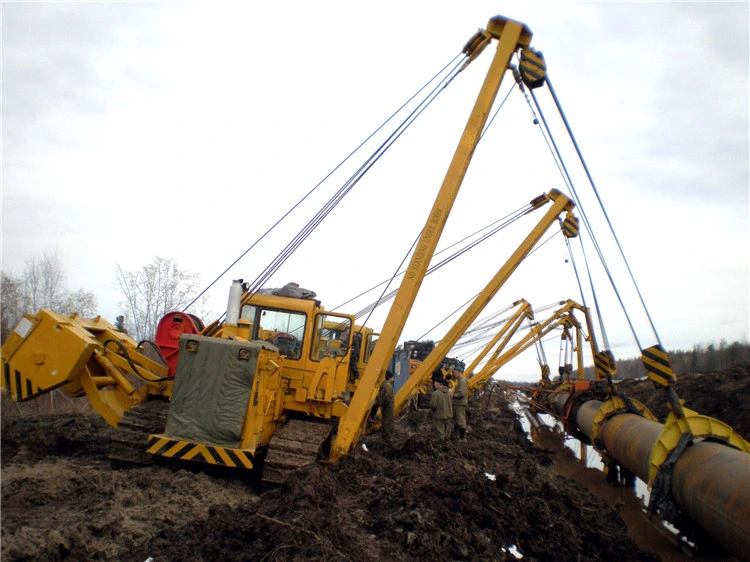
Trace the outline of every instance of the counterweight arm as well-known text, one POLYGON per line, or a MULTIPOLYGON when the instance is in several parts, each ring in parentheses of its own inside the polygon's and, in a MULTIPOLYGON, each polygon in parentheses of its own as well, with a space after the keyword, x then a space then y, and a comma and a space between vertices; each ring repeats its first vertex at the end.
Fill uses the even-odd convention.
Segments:
POLYGON ((109 424, 116 427, 125 412, 144 401, 149 394, 169 396, 171 392, 171 380, 167 380, 167 367, 143 354, 133 340, 100 317, 93 319, 80 318, 76 315, 64 316, 42 308, 35 316, 25 315, 2 346, 2 390, 15 401, 25 401, 58 388, 72 396, 87 395, 92 405, 109 424))

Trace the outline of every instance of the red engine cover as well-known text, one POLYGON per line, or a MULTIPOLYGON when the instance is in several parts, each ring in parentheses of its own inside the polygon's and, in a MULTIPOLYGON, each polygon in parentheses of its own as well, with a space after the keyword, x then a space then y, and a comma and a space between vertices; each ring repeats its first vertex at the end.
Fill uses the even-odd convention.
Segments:
POLYGON ((169 377, 174 377, 177 366, 179 351, 179 339, 182 334, 199 334, 204 328, 203 322, 196 316, 180 312, 171 312, 162 317, 157 328, 155 338, 155 342, 162 354, 167 364, 169 377))

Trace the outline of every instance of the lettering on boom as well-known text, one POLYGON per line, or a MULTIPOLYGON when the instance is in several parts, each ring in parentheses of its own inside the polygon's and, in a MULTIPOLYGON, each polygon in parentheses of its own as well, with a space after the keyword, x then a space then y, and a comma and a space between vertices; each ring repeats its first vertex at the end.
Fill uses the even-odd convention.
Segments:
POLYGON ((427 254, 427 246, 432 245, 432 239, 437 229, 437 225, 440 221, 443 214, 443 210, 439 208, 433 210, 423 235, 420 239, 420 243, 410 264, 409 270, 406 275, 407 279, 411 280, 415 279, 418 271, 422 268, 422 264, 427 254))

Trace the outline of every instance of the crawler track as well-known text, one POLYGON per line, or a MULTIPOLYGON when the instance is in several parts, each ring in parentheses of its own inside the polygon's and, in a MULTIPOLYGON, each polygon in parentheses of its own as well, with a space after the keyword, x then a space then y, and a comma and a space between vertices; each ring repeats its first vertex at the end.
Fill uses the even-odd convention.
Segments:
POLYGON ((142 466, 152 466, 156 458, 146 452, 149 434, 163 433, 169 408, 169 402, 165 400, 153 400, 129 410, 122 418, 112 439, 109 457, 111 466, 115 468, 128 468, 142 466))
POLYGON ((264 484, 279 485, 283 483, 291 472, 299 468, 310 465, 315 463, 321 450, 321 446, 326 440, 331 432, 331 425, 314 421, 298 420, 291 419, 287 421, 275 434, 270 444, 264 461, 262 481, 264 484))

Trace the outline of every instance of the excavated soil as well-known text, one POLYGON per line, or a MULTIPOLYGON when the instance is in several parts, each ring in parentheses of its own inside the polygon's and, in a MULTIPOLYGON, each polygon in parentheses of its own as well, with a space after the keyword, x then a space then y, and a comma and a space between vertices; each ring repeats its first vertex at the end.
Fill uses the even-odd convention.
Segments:
MULTIPOLYGON (((659 555, 640 549, 629 537, 618 506, 595 496, 556 468, 556 452, 533 447, 498 389, 470 403, 469 432, 467 442, 435 441, 428 411, 409 410, 397 423, 393 437, 386 443, 379 434, 365 435, 351 452, 336 465, 311 467, 295 474, 280 488, 258 490, 243 479, 158 466, 127 470, 111 470, 107 460, 108 444, 113 430, 95 415, 71 414, 4 421, 2 432, 2 557, 3 561, 104 560, 151 562, 217 560, 331 560, 537 560, 582 561, 659 560, 659 555)), ((745 365, 745 382, 732 392, 748 397, 748 369, 745 365)), ((721 419, 725 412, 701 412, 721 419)))
MULTIPOLYGON (((674 388, 676 393, 684 402, 684 406, 703 415, 715 418, 729 425, 746 440, 750 440, 750 363, 744 362, 722 370, 705 374, 697 373, 678 375, 674 388)), ((656 390, 653 383, 647 379, 640 379, 620 382, 618 387, 627 395, 641 402, 662 422, 666 420, 668 413, 665 391, 656 390)))

